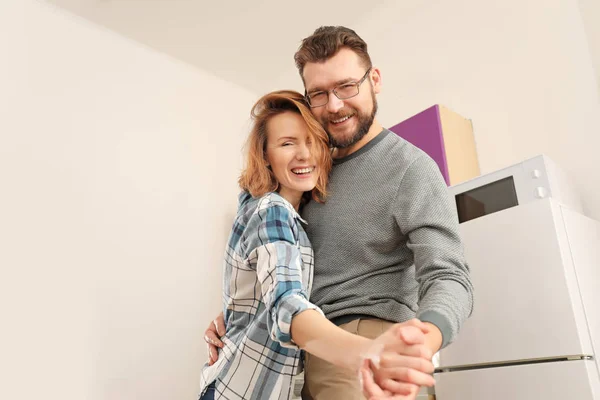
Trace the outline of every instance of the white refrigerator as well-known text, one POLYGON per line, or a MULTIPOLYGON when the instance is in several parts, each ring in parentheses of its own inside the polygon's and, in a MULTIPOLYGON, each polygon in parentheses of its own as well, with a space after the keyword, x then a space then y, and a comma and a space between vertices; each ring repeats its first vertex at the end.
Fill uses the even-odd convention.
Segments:
POLYGON ((563 400, 567 399, 584 400, 600 399, 600 223, 562 205, 551 198, 544 198, 508 208, 461 223, 460 228, 475 290, 475 306, 473 314, 464 325, 455 342, 439 353, 439 366, 435 372, 437 400, 563 400))

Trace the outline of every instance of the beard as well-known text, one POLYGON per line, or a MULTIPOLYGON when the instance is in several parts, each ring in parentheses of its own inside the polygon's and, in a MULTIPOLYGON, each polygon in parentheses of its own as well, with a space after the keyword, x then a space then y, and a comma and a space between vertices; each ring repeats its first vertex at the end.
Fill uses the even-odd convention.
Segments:
POLYGON ((321 124, 325 129, 330 141, 330 145, 336 148, 346 148, 356 143, 364 137, 368 132, 372 125, 378 109, 376 97, 372 89, 371 88, 371 93, 373 108, 370 113, 364 113, 352 108, 344 108, 335 114, 331 114, 325 117, 321 118, 321 124), (347 116, 356 116, 358 123, 356 130, 350 135, 346 137, 336 137, 326 128, 329 124, 329 121, 343 118, 347 116))

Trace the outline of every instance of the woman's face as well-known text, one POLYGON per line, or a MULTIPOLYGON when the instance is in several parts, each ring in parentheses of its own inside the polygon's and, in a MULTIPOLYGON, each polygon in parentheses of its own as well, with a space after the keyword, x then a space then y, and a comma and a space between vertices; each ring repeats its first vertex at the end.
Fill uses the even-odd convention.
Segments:
POLYGON ((267 134, 266 157, 279 184, 279 193, 293 205, 297 206, 303 193, 312 190, 316 185, 319 174, 318 166, 310 152, 311 146, 308 127, 301 116, 294 112, 286 112, 273 116, 267 123, 267 134))

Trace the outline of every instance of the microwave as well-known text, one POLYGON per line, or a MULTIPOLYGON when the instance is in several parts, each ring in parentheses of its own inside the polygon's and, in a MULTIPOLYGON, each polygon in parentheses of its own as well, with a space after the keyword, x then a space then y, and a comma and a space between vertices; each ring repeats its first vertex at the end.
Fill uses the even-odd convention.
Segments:
POLYGON ((580 199, 572 181, 551 159, 544 155, 539 155, 497 171, 486 174, 448 188, 455 199, 458 213, 459 223, 463 223, 487 215, 512 207, 541 199, 552 198, 572 210, 583 213, 580 199))

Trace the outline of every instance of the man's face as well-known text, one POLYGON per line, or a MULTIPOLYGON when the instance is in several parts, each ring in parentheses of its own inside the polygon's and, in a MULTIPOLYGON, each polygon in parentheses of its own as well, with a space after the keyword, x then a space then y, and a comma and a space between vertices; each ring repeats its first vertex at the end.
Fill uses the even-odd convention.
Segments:
MULTIPOLYGON (((357 96, 342 100, 338 99, 334 93, 330 91, 327 105, 311 108, 312 112, 328 133, 331 143, 334 147, 343 148, 349 147, 361 139, 369 130, 373 122, 377 109, 375 94, 379 93, 381 84, 379 70, 373 68, 365 80, 359 87, 359 92, 357 96)), ((367 70, 356 53, 349 49, 343 48, 333 57, 322 63, 307 63, 304 68, 303 74, 306 90, 309 95, 318 91, 328 91, 342 84, 350 82, 358 82, 365 74, 367 70)))

